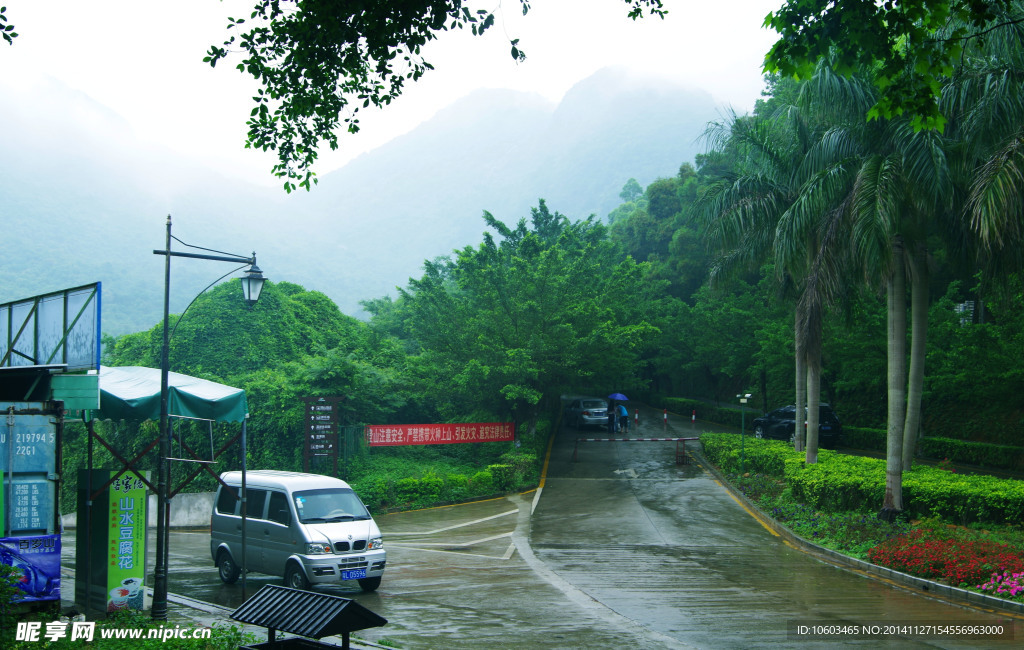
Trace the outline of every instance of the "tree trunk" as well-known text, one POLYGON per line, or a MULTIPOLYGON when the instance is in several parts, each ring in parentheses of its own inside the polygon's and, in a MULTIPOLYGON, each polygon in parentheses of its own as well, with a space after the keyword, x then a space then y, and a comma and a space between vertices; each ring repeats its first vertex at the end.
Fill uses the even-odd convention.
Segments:
POLYGON ((805 340, 803 324, 801 317, 801 309, 798 303, 795 315, 795 330, 794 334, 795 354, 795 403, 796 409, 794 447, 795 451, 803 451, 805 447, 805 440, 803 427, 801 425, 801 415, 806 405, 807 367, 806 368, 805 340))
POLYGON ((922 419, 921 404, 923 391, 929 297, 928 288, 927 252, 922 244, 915 250, 914 261, 915 272, 912 277, 911 300, 911 345, 906 414, 903 436, 902 467, 904 472, 910 470, 920 435, 920 427, 922 419))
POLYGON ((806 464, 815 464, 817 460, 818 446, 821 367, 821 307, 813 296, 806 308, 806 330, 807 336, 805 344, 807 391, 806 399, 807 403, 806 412, 797 410, 797 429, 803 427, 806 437, 806 453, 805 460, 806 464))
POLYGON ((893 244, 893 262, 887 289, 887 357, 887 376, 888 398, 886 483, 883 507, 878 517, 891 521, 902 508, 902 445, 906 396, 906 280, 904 264, 904 252, 902 239, 898 236, 893 244))

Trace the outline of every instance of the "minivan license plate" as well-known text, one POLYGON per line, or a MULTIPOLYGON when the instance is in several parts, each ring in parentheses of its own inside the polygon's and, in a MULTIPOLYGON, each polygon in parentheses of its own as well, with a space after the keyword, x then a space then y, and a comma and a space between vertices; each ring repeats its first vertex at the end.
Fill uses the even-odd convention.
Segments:
POLYGON ((366 569, 357 569, 355 570, 349 570, 341 572, 341 579, 346 580, 364 578, 366 577, 366 569))

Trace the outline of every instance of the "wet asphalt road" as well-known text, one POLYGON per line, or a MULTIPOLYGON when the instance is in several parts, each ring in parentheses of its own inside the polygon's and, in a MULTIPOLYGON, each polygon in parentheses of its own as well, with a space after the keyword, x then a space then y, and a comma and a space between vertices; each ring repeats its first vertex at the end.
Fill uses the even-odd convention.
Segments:
MULTIPOLYGON (((379 591, 365 595, 356 588, 324 588, 324 592, 347 596, 389 620, 387 626, 357 632, 358 639, 393 642, 404 648, 663 648, 834 647, 843 643, 868 647, 985 647, 1018 645, 1024 637, 1021 621, 955 606, 908 592, 819 561, 789 546, 750 515, 698 464, 676 465, 675 442, 579 442, 576 461, 572 460, 577 437, 608 437, 601 431, 561 430, 554 443, 544 487, 535 493, 464 505, 377 517, 388 548, 388 568, 379 591), (961 623, 1015 625, 1014 641, 947 639, 883 635, 857 639, 800 637, 793 634, 796 625, 883 625, 961 623)), ((222 586, 209 559, 207 532, 172 532, 169 591, 234 609, 243 601, 241 584, 222 586)), ((645 412, 633 437, 666 437, 661 412, 645 412)), ((669 436, 698 435, 700 427, 671 418, 669 436)), ((247 581, 248 594, 280 579, 252 574, 247 581)), ((205 623, 218 618, 174 608, 173 612, 205 623)))

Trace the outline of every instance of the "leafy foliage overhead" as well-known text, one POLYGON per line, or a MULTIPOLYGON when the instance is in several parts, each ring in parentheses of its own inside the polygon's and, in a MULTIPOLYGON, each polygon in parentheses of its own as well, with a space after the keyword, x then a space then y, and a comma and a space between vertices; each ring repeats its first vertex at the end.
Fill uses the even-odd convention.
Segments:
POLYGON ((0 6, 0 36, 9 44, 13 45, 13 39, 17 37, 17 33, 13 31, 16 28, 10 24, 5 14, 7 8, 3 6, 0 6))
POLYGON ((987 32, 1014 23, 1015 19, 1006 15, 1013 5, 1013 0, 848 0, 837 2, 828 0, 787 0, 784 6, 766 17, 764 25, 777 31, 781 37, 766 55, 765 72, 809 79, 820 59, 832 56, 834 69, 845 76, 863 69, 875 70, 874 83, 880 92, 877 102, 869 113, 868 118, 890 118, 905 114, 913 116, 915 128, 943 128, 945 121, 938 104, 943 81, 950 76, 970 39, 984 39, 987 32))
MULTIPOLYGON (((236 67, 261 82, 250 117, 247 147, 276 151, 279 159, 273 170, 278 177, 286 177, 285 188, 289 192, 297 186, 308 188, 316 181, 312 169, 321 141, 337 150, 337 129, 343 122, 351 133, 359 130, 358 112, 361 108, 386 106, 402 94, 406 82, 417 82, 433 66, 422 57, 421 48, 443 31, 468 28, 477 36, 495 24, 495 11, 460 0, 394 0, 386 2, 353 2, 346 0, 257 0, 250 18, 229 18, 227 28, 235 33, 220 46, 211 46, 204 60, 213 66, 240 47, 245 57, 236 67)), ((647 8, 651 14, 663 16, 662 0, 624 0, 630 7, 629 16, 636 20, 647 8)), ((517 39, 510 40, 510 54, 516 60, 526 59, 517 39)), ((518 0, 525 15, 531 9, 528 0, 518 0)))

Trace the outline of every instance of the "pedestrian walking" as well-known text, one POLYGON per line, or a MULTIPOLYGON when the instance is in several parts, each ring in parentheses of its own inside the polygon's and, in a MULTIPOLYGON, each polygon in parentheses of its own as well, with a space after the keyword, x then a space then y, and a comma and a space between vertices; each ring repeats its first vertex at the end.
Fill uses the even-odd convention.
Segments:
POLYGON ((619 418, 619 429, 624 432, 628 432, 629 428, 629 423, 628 410, 622 403, 617 406, 619 418))
POLYGON ((615 434, 618 417, 617 416, 618 412, 613 399, 608 402, 607 413, 607 421, 608 431, 611 436, 615 434))

